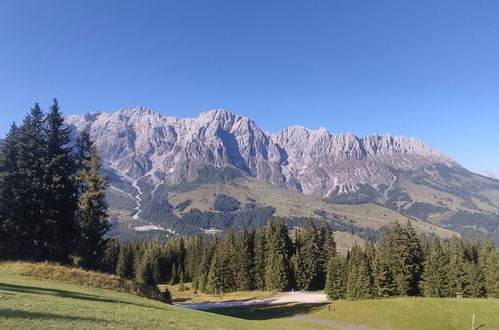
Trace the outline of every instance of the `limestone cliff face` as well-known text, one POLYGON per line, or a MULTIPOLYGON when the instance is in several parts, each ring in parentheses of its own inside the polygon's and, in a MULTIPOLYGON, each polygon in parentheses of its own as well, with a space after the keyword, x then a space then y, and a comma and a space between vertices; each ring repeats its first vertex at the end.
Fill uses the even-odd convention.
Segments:
POLYGON ((355 192, 360 186, 367 185, 374 187, 391 186, 399 172, 425 173, 430 176, 440 176, 439 171, 433 170, 438 167, 461 169, 460 165, 439 151, 428 147, 417 139, 387 135, 374 135, 359 137, 351 133, 343 134, 333 134, 324 129, 314 130, 293 126, 274 134, 263 131, 251 120, 223 110, 214 110, 202 113, 196 118, 181 119, 163 115, 141 108, 121 110, 113 113, 97 112, 81 115, 68 116, 67 121, 74 130, 88 130, 99 149, 106 167, 129 180, 148 179, 151 185, 166 184, 177 184, 195 180, 206 174, 207 170, 222 175, 226 169, 235 169, 242 175, 252 176, 273 184, 304 193, 324 196, 355 192))

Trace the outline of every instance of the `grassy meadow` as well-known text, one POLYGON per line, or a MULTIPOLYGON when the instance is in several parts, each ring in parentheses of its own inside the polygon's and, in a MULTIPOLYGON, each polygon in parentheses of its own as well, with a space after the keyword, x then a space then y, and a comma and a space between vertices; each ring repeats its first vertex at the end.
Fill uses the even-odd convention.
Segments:
POLYGON ((359 301, 336 301, 331 303, 331 310, 327 311, 324 305, 307 306, 303 304, 297 304, 282 306, 253 306, 249 308, 235 308, 219 309, 213 312, 228 316, 241 318, 249 320, 261 320, 298 315, 319 319, 380 329, 406 330, 433 329, 443 330, 450 329, 471 329, 472 321, 472 315, 476 314, 475 329, 499 329, 499 299, 465 299, 411 298, 395 298, 359 301))
MULTIPOLYGON (((327 311, 324 304, 285 304, 265 306, 252 306, 220 309, 207 312, 185 309, 142 297, 136 287, 129 283, 122 284, 115 276, 78 270, 49 264, 3 263, 0 267, 0 329, 98 329, 102 328, 133 329, 259 329, 271 327, 275 329, 329 329, 334 328, 288 318, 295 315, 307 316, 316 319, 383 329, 471 329, 472 314, 476 315, 476 329, 499 329, 499 299, 468 299, 398 298, 358 301, 335 301, 331 303, 331 310, 327 311)), ((210 295, 196 292, 186 283, 187 290, 180 290, 179 285, 169 286, 174 303, 188 303, 217 302, 267 298, 277 295, 271 292, 238 292, 222 295, 210 295)))
POLYGON ((11 264, 0 264, 0 329, 136 329, 262 329, 270 327, 274 329, 318 329, 315 325, 288 319, 248 320, 220 315, 177 307, 128 293, 94 287, 87 285, 69 283, 41 278, 20 275, 11 264))

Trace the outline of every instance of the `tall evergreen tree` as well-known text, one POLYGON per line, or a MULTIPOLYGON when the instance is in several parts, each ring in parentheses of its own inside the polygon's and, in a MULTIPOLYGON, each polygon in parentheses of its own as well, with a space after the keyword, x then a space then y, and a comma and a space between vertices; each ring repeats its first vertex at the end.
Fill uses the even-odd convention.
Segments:
POLYGON ((482 242, 482 246, 480 250, 479 265, 483 271, 484 281, 485 290, 488 297, 499 297, 499 255, 496 249, 490 239, 487 239, 482 242))
POLYGON ((460 239, 455 236, 453 236, 450 240, 447 247, 447 252, 449 256, 448 275, 448 290, 449 288, 448 296, 453 296, 457 293, 464 293, 467 284, 466 279, 467 281, 468 276, 466 272, 466 260, 464 244, 460 239))
POLYGON ((390 267, 393 273, 396 294, 403 296, 419 294, 419 284, 422 270, 423 254, 419 240, 409 220, 407 225, 404 229, 397 221, 392 230, 388 231, 383 240, 387 240, 386 245, 387 253, 391 261, 390 267))
POLYGON ((319 244, 320 248, 319 261, 320 268, 319 273, 319 280, 318 287, 323 288, 325 287, 327 268, 328 268, 328 264, 331 258, 336 255, 336 241, 335 243, 333 232, 330 227, 326 220, 322 220, 319 232, 319 244))
POLYGON ((255 233, 254 256, 254 274, 255 288, 259 290, 265 290, 266 287, 265 282, 265 277, 266 253, 267 249, 266 244, 266 231, 263 229, 258 229, 255 233))
POLYGON ((46 198, 47 193, 45 164, 47 163, 47 149, 46 136, 44 128, 44 116, 40 106, 36 103, 24 120, 18 134, 18 153, 17 157, 18 177, 16 198, 19 202, 15 211, 17 234, 16 253, 17 257, 38 260, 53 260, 51 253, 52 229, 56 224, 46 218, 47 211, 46 198))
POLYGON ((335 300, 342 299, 346 298, 346 289, 348 274, 348 270, 347 266, 346 259, 339 255, 335 255, 329 260, 326 280, 325 291, 329 298, 335 300))
POLYGON ((57 260, 67 262, 76 242, 76 231, 77 227, 74 221, 74 217, 76 209, 76 189, 73 178, 75 168, 74 161, 71 157, 72 150, 68 147, 70 143, 70 135, 69 130, 64 124, 64 120, 59 108, 57 100, 55 99, 46 117, 47 161, 45 168, 46 187, 47 193, 45 194, 47 211, 45 215, 47 223, 52 224, 45 230, 50 231, 51 241, 48 253, 57 260))
POLYGON ((79 171, 78 179, 82 184, 82 192, 79 198, 77 216, 79 237, 78 248, 78 255, 81 259, 81 265, 95 269, 96 265, 96 261, 102 257, 106 242, 104 235, 108 228, 107 213, 107 204, 105 198, 105 190, 107 186, 105 175, 100 174, 101 164, 96 146, 91 146, 90 159, 85 162, 85 168, 79 171))
POLYGON ((373 294, 372 290, 373 288, 373 279, 372 279, 370 266, 367 258, 365 254, 358 246, 354 246, 349 262, 350 268, 346 288, 346 295, 347 299, 354 300, 367 299, 372 298, 373 294))
POLYGON ((395 292, 395 284, 393 275, 392 271, 390 267, 391 261, 383 249, 377 249, 373 262, 373 294, 375 297, 382 298, 393 296, 395 292))
POLYGON ((302 243, 295 258, 296 270, 296 281, 299 289, 308 290, 319 290, 321 283, 321 278, 322 268, 320 256, 322 252, 320 238, 316 227, 312 219, 309 218, 301 233, 301 241, 302 243))
POLYGON ((0 141, 0 259, 10 258, 16 256, 16 246, 19 239, 18 235, 21 231, 21 222, 19 218, 19 213, 20 208, 19 201, 17 197, 19 193, 18 188, 19 174, 17 165, 18 151, 18 129, 15 123, 13 123, 8 133, 4 139, 0 141))
POLYGON ((120 249, 117 262, 116 269, 116 273, 119 277, 130 279, 135 277, 134 268, 134 255, 133 250, 130 244, 124 244, 120 249))
POLYGON ((426 297, 444 297, 448 295, 448 265, 449 261, 447 255, 445 254, 439 238, 435 238, 431 247, 430 252, 424 264, 423 283, 422 281, 423 292, 426 297))
POLYGON ((267 289, 270 290, 284 291, 289 287, 290 281, 290 268, 289 257, 291 246, 291 241, 289 237, 285 223, 281 220, 271 221, 267 222, 266 234, 267 252, 265 270, 265 284, 267 289))
POLYGON ((255 286, 254 251, 254 231, 249 232, 246 228, 243 228, 238 236, 237 242, 236 246, 237 246, 238 253, 236 256, 236 261, 237 265, 236 274, 237 289, 245 291, 253 290, 255 286))

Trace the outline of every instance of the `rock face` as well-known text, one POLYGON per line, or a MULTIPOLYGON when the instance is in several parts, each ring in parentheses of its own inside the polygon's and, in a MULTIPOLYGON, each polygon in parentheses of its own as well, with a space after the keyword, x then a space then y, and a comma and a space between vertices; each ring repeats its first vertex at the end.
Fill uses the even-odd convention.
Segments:
POLYGON ((359 137, 351 133, 343 134, 333 134, 324 129, 314 130, 293 126, 274 134, 263 131, 251 120, 223 110, 214 110, 202 113, 196 118, 182 119, 163 115, 141 108, 123 109, 114 113, 97 112, 67 117, 67 121, 74 130, 88 130, 100 150, 105 167, 128 180, 134 181, 146 178, 153 187, 163 183, 171 185, 193 181, 208 174, 222 177, 226 176, 228 169, 237 170, 231 172, 258 178, 269 183, 304 193, 328 196, 354 192, 363 186, 368 185, 376 189, 391 186, 399 172, 419 172, 439 176, 438 171, 431 170, 438 167, 454 169, 463 169, 457 163, 439 151, 429 148, 417 139, 387 135, 374 135, 359 137))

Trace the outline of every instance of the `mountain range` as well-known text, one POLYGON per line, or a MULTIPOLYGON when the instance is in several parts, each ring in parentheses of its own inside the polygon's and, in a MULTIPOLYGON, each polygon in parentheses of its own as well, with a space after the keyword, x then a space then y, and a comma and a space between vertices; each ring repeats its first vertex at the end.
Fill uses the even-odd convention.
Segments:
POLYGON ((217 232, 231 226, 245 224, 262 225, 270 217, 279 215, 297 227, 305 217, 323 218, 334 223, 353 240, 375 235, 382 226, 395 220, 402 221, 410 217, 420 231, 431 231, 444 237, 456 232, 472 236, 497 235, 496 230, 499 225, 499 180, 471 172, 440 151, 431 148, 415 138, 377 134, 361 137, 352 133, 336 134, 323 129, 313 130, 295 125, 276 133, 269 133, 261 129, 250 119, 222 110, 203 112, 196 118, 178 118, 162 115, 143 108, 130 109, 126 108, 113 113, 99 112, 67 116, 66 120, 73 132, 87 130, 100 151, 104 167, 110 181, 108 196, 116 234, 161 232, 168 236, 177 233, 217 232))

